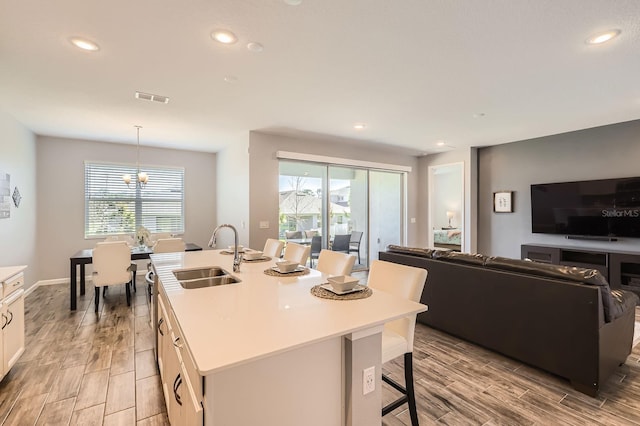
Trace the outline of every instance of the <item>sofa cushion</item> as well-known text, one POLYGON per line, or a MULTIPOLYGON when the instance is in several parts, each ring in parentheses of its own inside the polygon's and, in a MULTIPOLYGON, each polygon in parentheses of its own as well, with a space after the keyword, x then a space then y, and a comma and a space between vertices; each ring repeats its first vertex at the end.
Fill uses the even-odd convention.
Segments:
POLYGON ((640 303, 640 300, 636 294, 630 291, 616 289, 611 291, 611 293, 615 313, 614 319, 631 310, 635 312, 636 305, 640 303))
POLYGON ((453 251, 445 251, 437 250, 432 253, 432 258, 434 259, 457 263, 474 265, 479 266, 483 266, 485 262, 486 256, 479 254, 472 254, 453 251))
POLYGON ((567 280, 590 285, 595 285, 599 287, 603 304, 604 316, 605 322, 610 322, 622 314, 620 305, 613 303, 609 284, 602 274, 598 270, 560 265, 547 264, 523 260, 506 258, 498 256, 487 257, 485 261, 485 266, 489 268, 524 273, 544 277, 567 280))
POLYGON ((432 254, 435 250, 424 248, 412 247, 408 247, 396 245, 389 245, 387 248, 388 251, 397 253, 408 254, 423 257, 431 258, 432 254))

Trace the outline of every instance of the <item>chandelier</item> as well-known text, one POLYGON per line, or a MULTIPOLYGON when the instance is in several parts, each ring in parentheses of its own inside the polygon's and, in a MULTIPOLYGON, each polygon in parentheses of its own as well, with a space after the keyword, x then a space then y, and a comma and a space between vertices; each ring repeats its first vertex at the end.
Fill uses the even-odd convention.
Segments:
MULTIPOLYGON (((140 172, 139 160, 140 140, 139 136, 140 130, 143 126, 136 125, 137 133, 137 157, 136 161, 137 173, 136 187, 141 188, 141 189, 145 187, 149 179, 149 178, 146 172, 140 172)), ((127 185, 129 187, 131 182, 132 176, 129 174, 123 174, 122 179, 127 185)))

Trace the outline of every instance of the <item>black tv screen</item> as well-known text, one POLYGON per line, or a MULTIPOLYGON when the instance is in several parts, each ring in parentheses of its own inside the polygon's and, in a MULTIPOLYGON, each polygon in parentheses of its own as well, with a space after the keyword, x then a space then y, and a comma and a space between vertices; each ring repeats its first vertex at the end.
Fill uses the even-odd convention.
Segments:
POLYGON ((532 232, 581 236, 620 237, 629 237, 640 238, 640 177, 584 181, 531 185, 532 232))

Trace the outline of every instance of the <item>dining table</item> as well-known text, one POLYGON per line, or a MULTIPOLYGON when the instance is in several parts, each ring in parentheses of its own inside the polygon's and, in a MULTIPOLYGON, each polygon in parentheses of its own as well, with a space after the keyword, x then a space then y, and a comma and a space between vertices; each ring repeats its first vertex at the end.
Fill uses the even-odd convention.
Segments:
MULTIPOLYGON (((78 266, 80 269, 80 295, 85 295, 85 266, 92 263, 93 249, 82 249, 70 257, 70 310, 77 310, 77 283, 78 279, 77 274, 78 266)), ((135 246, 131 248, 131 261, 149 259, 153 251, 151 247, 143 246, 135 246)), ((185 243, 185 251, 201 251, 202 247, 193 243, 185 243)), ((136 272, 134 269, 133 276, 134 283, 136 278, 136 272)))

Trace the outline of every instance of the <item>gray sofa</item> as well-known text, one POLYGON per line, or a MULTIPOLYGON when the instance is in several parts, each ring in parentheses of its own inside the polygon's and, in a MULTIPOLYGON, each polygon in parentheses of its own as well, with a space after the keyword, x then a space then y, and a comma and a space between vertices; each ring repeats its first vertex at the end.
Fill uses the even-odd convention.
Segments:
POLYGON ((396 246, 389 246, 386 252, 380 252, 379 259, 428 269, 429 274, 420 302, 429 306, 427 311, 418 315, 419 322, 565 378, 579 391, 594 397, 602 384, 628 356, 632 347, 637 296, 631 292, 610 289, 609 284, 599 272, 589 269, 543 264, 515 259, 396 246))

